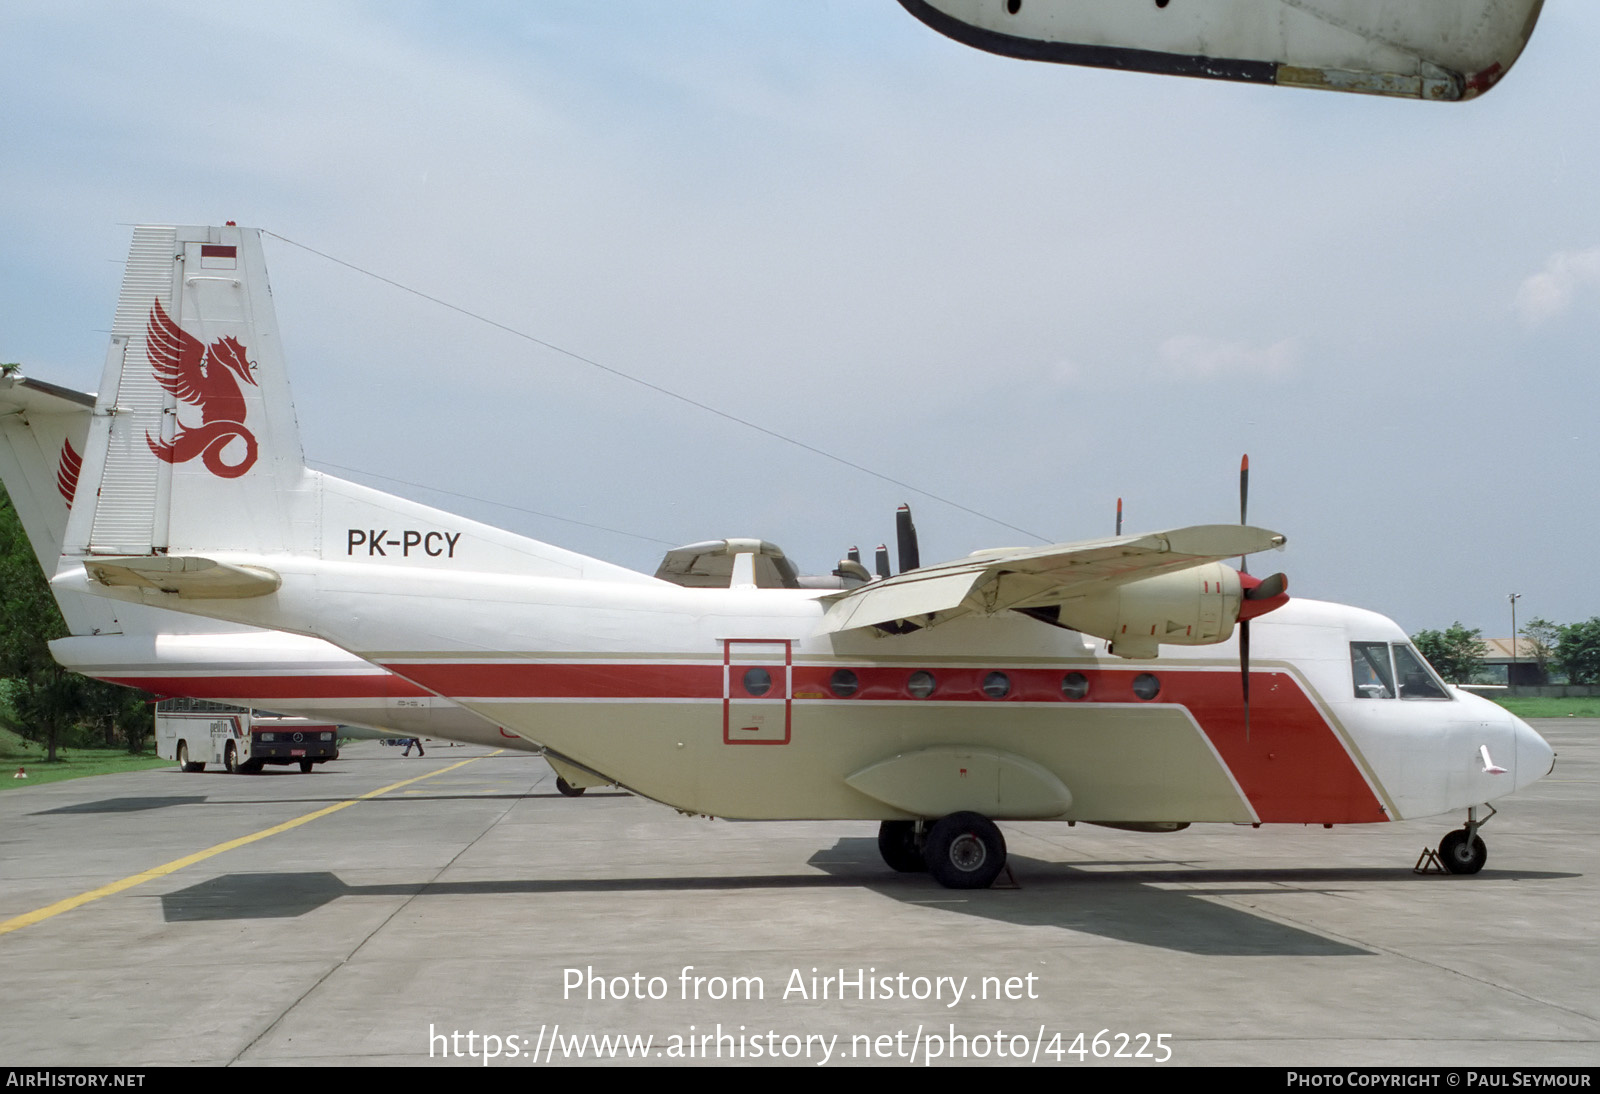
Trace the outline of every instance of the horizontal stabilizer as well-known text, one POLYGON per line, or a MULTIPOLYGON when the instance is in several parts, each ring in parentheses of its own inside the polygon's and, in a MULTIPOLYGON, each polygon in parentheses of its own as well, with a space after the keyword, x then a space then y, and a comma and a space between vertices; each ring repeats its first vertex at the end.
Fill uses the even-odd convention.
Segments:
POLYGON ((121 558, 88 559, 83 563, 91 579, 105 586, 138 588, 174 595, 184 599, 243 599, 271 594, 281 586, 281 578, 274 571, 260 567, 227 564, 204 558, 169 556, 138 556, 121 558))
POLYGON ((1142 536, 1122 537, 1040 548, 981 552, 967 559, 923 568, 856 588, 832 598, 819 633, 831 633, 900 622, 929 626, 973 612, 987 614, 1059 604, 1068 599, 1147 578, 1282 546, 1286 537, 1264 529, 1238 525, 1201 525, 1142 536))
POLYGON ((19 375, 15 371, 0 371, 0 411, 17 410, 39 413, 66 413, 91 411, 95 403, 96 396, 19 375))

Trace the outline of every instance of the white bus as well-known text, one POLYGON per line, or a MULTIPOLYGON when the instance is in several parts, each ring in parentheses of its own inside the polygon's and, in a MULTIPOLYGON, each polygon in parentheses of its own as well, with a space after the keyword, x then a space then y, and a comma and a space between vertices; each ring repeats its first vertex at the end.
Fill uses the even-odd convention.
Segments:
POLYGON ((179 698, 159 701, 155 719, 158 755, 177 763, 184 772, 202 772, 207 764, 218 764, 232 774, 257 774, 268 764, 299 765, 301 772, 310 772, 315 765, 337 758, 338 725, 202 700, 179 698))

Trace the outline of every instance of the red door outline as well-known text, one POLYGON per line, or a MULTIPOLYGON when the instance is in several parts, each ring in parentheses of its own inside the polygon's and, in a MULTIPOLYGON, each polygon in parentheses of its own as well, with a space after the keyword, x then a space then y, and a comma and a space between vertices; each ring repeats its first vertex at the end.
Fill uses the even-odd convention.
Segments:
POLYGON ((792 641, 780 639, 724 639, 723 692, 724 744, 785 745, 791 740, 792 691, 792 641), (770 688, 756 695, 748 690, 746 673, 751 669, 767 669, 770 688), (781 704, 781 731, 775 722, 781 704), (736 674, 735 669, 747 670, 736 674))

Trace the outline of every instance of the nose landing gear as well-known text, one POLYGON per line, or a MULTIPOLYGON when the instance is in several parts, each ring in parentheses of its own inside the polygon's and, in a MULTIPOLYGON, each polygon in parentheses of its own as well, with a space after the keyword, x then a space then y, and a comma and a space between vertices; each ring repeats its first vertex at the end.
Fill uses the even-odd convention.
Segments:
POLYGON ((1477 807, 1469 807, 1467 822, 1463 828, 1449 833, 1441 840, 1435 859, 1446 872, 1458 875, 1469 875, 1478 873, 1486 863, 1487 855, 1486 845, 1477 832, 1496 812, 1492 806, 1486 806, 1490 813, 1480 821, 1477 817, 1477 807))

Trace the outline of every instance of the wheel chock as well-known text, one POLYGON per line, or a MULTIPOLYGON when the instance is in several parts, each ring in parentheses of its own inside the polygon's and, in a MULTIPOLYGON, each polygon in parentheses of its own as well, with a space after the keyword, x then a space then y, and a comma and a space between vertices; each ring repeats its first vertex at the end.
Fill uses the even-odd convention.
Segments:
POLYGON ((1413 874, 1446 873, 1435 849, 1424 847, 1413 869, 1413 874))
POLYGON ((995 882, 991 883, 990 889, 1020 890, 1022 887, 1015 877, 1008 858, 1001 873, 1005 880, 1006 884, 1000 884, 1000 877, 996 878, 995 882))

